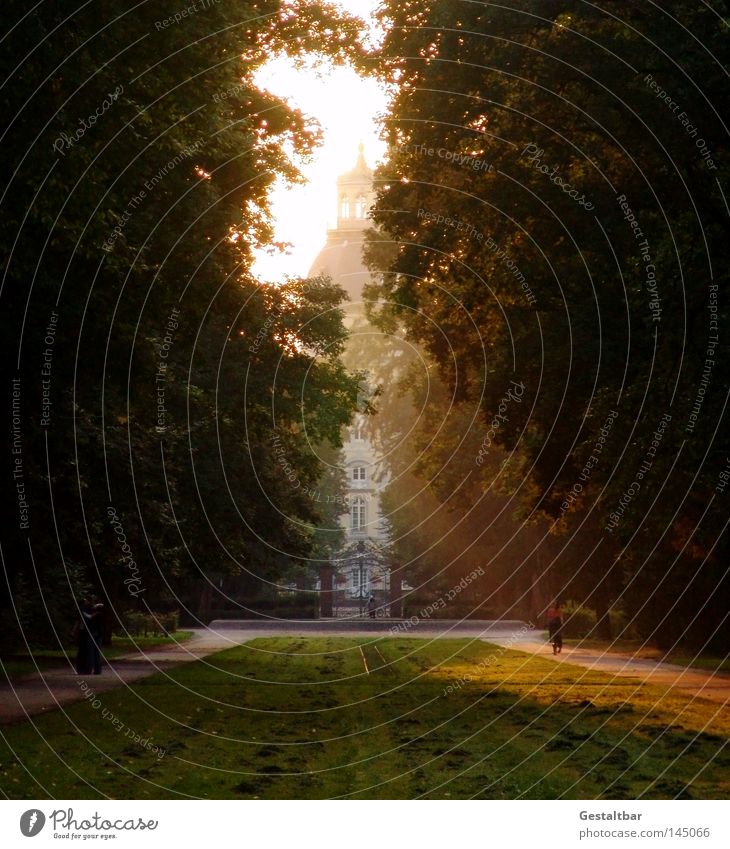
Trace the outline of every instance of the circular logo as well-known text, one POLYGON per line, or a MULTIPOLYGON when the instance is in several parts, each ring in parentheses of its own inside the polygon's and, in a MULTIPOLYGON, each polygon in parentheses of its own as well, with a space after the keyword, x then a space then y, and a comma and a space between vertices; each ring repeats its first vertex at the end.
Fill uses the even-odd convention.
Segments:
POLYGON ((22 814, 20 821, 20 829, 23 835, 27 837, 33 837, 40 833, 44 826, 46 819, 44 813, 37 809, 31 809, 22 814))

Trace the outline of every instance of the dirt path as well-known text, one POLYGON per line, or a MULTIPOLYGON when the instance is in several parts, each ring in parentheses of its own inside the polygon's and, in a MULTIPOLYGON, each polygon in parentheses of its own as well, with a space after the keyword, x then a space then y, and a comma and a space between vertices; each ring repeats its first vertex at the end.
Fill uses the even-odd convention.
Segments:
POLYGON ((196 631, 191 639, 183 643, 140 652, 126 654, 104 662, 101 675, 77 675, 71 665, 52 668, 29 675, 12 682, 5 681, 0 684, 0 725, 17 721, 84 699, 83 682, 95 693, 103 693, 129 684, 182 663, 195 661, 210 654, 239 644, 220 634, 201 629, 196 631))
POLYGON ((293 623, 239 622, 214 622, 209 629, 195 629, 190 640, 180 644, 121 656, 106 663, 100 676, 78 676, 71 667, 55 668, 31 675, 14 682, 0 684, 0 725, 19 721, 84 699, 83 682, 97 694, 128 685, 141 679, 183 663, 195 661, 219 651, 239 645, 258 637, 281 636, 356 636, 378 638, 393 636, 409 636, 433 638, 473 638, 541 656, 559 663, 569 663, 615 675, 638 679, 663 686, 674 687, 720 704, 730 704, 730 674, 708 672, 650 660, 580 648, 564 648, 562 655, 553 657, 551 647, 538 639, 536 631, 527 631, 522 623, 422 621, 399 630, 392 620, 353 620, 349 622, 331 622, 293 623))
POLYGON ((534 654, 559 663, 567 663, 610 674, 637 679, 657 685, 676 688, 705 699, 722 704, 730 705, 730 674, 685 667, 666 662, 634 657, 630 655, 575 647, 564 647, 559 655, 553 656, 551 647, 547 642, 535 639, 536 631, 523 638, 515 635, 511 638, 496 635, 487 639, 499 645, 534 654))

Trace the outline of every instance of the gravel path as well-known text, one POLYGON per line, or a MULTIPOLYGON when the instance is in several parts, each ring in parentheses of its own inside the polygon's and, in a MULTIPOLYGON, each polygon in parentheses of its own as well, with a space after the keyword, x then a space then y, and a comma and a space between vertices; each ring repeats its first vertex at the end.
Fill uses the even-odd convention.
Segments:
POLYGON ((562 654, 554 657, 550 645, 536 638, 537 633, 518 621, 431 621, 355 620, 339 620, 325 622, 216 621, 207 629, 195 629, 192 638, 184 643, 121 656, 105 663, 100 676, 78 676, 70 666, 55 668, 27 676, 12 683, 0 684, 0 724, 16 722, 83 699, 82 682, 86 683, 96 694, 124 686, 182 663, 191 662, 259 637, 278 636, 356 636, 363 637, 410 636, 438 638, 473 638, 524 651, 561 663, 567 662, 606 673, 638 679, 664 686, 677 688, 721 704, 730 704, 730 674, 712 673, 661 662, 579 648, 564 648, 562 654))
POLYGON ((559 663, 567 663, 610 674, 641 680, 648 683, 675 688, 696 696, 721 704, 730 705, 730 674, 691 668, 660 661, 634 657, 626 654, 564 646, 562 652, 555 657, 552 653, 552 647, 545 641, 535 640, 536 632, 532 631, 526 638, 513 640, 497 635, 489 641, 534 654, 559 663))

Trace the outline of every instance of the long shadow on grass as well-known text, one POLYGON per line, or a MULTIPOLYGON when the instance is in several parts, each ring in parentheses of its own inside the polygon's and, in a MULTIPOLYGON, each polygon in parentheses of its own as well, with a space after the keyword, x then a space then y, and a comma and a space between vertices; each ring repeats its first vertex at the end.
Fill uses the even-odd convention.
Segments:
POLYGON ((490 664, 496 647, 468 640, 383 639, 377 642, 335 638, 305 640, 264 639, 155 676, 134 685, 5 730, 0 752, 0 786, 10 798, 412 798, 423 796, 434 798, 600 798, 609 786, 612 798, 725 798, 728 794, 728 728, 721 721, 705 728, 712 712, 708 704, 687 705, 687 697, 667 696, 662 689, 502 649, 490 664))

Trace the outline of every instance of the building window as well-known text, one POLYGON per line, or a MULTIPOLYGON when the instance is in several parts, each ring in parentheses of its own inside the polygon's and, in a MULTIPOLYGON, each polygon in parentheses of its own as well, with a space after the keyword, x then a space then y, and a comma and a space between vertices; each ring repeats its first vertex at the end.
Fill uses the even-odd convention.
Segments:
POLYGON ((350 215, 350 205, 348 196, 346 194, 342 194, 340 201, 340 217, 343 219, 349 219, 350 215))
POLYGON ((361 575, 359 567, 351 569, 350 578, 349 595, 353 598, 363 597, 367 595, 369 590, 369 583, 368 576, 364 569, 362 573, 362 585, 360 582, 361 575))
POLYGON ((367 507, 365 499, 361 497, 356 497, 352 502, 350 513, 351 517, 351 529, 354 531, 362 531, 365 529, 367 521, 367 507))
POLYGON ((352 471, 352 479, 355 481, 366 481, 366 470, 364 466, 355 466, 352 471))
POLYGON ((367 201, 365 195, 361 195, 357 197, 355 207, 355 217, 358 219, 362 219, 366 218, 367 208, 367 201))

